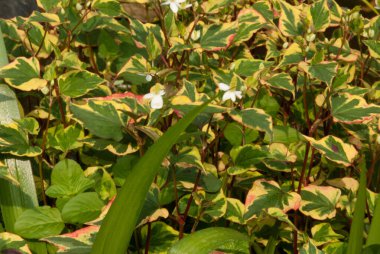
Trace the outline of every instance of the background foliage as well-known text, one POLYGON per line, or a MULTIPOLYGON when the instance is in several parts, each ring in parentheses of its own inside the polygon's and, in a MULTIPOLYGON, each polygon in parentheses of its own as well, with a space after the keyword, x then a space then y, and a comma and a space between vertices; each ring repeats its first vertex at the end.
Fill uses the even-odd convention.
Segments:
MULTIPOLYGON (((379 116, 380 82, 380 17, 376 8, 365 1, 372 12, 362 15, 360 6, 349 10, 332 0, 307 1, 303 3, 274 0, 144 1, 95 0, 91 1, 39 0, 39 9, 28 18, 19 17, 0 22, 10 63, 0 69, 0 77, 4 82, 3 89, 14 89, 22 119, 13 114, 14 121, 0 121, 0 177, 3 185, 23 186, 19 173, 15 174, 8 162, 12 159, 31 161, 39 206, 21 207, 15 218, 9 220, 5 206, 12 207, 2 199, 0 249, 22 253, 90 253, 100 226, 121 186, 127 182, 122 191, 136 199, 137 222, 131 219, 132 206, 122 206, 123 200, 116 200, 122 214, 112 220, 132 223, 133 236, 128 246, 127 253, 209 253, 213 251, 232 253, 305 253, 375 253, 379 250, 380 206, 375 206, 380 186, 379 160, 380 156, 379 116), (158 169, 149 164, 152 152, 143 157, 152 144, 164 158, 163 162, 157 160, 158 169), (204 109, 187 128, 177 121, 187 115, 187 123, 202 103, 204 109), (138 182, 145 176, 150 187, 147 195, 142 188, 128 188, 134 181, 138 182), (165 155, 163 133, 171 133, 174 144, 165 155), (186 131, 166 132, 172 126, 186 131)), ((0 102, 7 102, 11 96, 1 93, 0 102)), ((116 247, 116 238, 106 243, 116 247)))

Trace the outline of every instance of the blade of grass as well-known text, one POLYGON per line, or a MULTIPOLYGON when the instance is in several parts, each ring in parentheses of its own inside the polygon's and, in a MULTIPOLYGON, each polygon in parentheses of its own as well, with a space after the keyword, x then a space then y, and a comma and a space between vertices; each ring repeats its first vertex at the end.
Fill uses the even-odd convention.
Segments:
POLYGON ((117 196, 115 200, 103 222, 92 249, 92 254, 108 253, 117 254, 122 254, 126 253, 130 240, 134 230, 147 193, 152 182, 164 158, 183 131, 187 128, 200 112, 204 110, 209 102, 207 102, 193 110, 169 129, 155 144, 151 146, 143 157, 134 166, 131 172, 126 179, 124 184, 117 196))
MULTIPOLYGON (((5 225, 5 229, 9 232, 14 232, 14 223, 21 213, 26 209, 38 206, 38 202, 32 171, 31 163, 27 160, 9 158, 5 158, 5 163, 7 166, 10 174, 18 181, 19 185, 16 185, 4 179, 0 179, 0 204, 2 216, 5 225)), ((20 119, 20 113, 16 96, 12 90, 6 85, 0 83, 0 107, 1 111, 0 116, 0 123, 8 123, 12 121, 12 119, 20 119)), ((8 62, 6 49, 4 43, 3 36, 0 27, 0 67, 6 65, 8 62)))
POLYGON ((357 254, 362 252, 363 244, 363 239, 364 223, 366 203, 366 171, 364 165, 362 168, 361 166, 360 181, 358 193, 358 197, 355 206, 354 216, 352 222, 350 232, 348 245, 347 254, 357 254))
POLYGON ((232 229, 226 228, 215 227, 213 228, 209 228, 198 231, 184 238, 178 242, 173 245, 170 249, 168 253, 171 254, 206 254, 211 253, 215 250, 221 250, 226 251, 229 253, 249 253, 249 240, 248 236, 237 231, 232 229))
POLYGON ((366 244, 366 246, 368 246, 376 244, 380 244, 380 196, 378 196, 377 199, 375 207, 374 215, 372 219, 372 221, 369 232, 366 244))

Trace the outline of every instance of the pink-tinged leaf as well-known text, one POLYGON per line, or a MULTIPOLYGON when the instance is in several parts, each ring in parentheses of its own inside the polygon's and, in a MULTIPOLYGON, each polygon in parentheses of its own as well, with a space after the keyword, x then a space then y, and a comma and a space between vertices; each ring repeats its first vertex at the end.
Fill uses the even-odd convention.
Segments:
POLYGON ((246 198, 245 206, 247 211, 243 217, 247 220, 259 216, 261 212, 273 207, 281 209, 285 213, 291 210, 297 210, 300 205, 301 197, 297 193, 293 192, 287 192, 281 189, 278 183, 274 181, 269 181, 262 179, 254 181, 252 188, 249 191, 246 198))

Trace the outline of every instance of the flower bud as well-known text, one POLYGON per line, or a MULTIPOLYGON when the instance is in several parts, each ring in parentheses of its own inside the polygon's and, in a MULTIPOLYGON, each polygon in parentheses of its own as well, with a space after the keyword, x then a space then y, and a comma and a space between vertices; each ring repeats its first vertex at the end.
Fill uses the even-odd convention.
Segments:
POLYGON ((77 11, 81 11, 83 8, 83 6, 79 3, 77 3, 76 6, 77 11))
POLYGON ((310 34, 306 36, 306 40, 309 42, 311 42, 315 40, 316 36, 315 34, 310 34))
POLYGON ((284 50, 285 49, 289 46, 289 45, 288 41, 287 43, 286 41, 285 44, 284 42, 282 46, 284 50))
POLYGON ((369 37, 372 38, 374 37, 375 33, 373 29, 369 29, 368 34, 369 37))

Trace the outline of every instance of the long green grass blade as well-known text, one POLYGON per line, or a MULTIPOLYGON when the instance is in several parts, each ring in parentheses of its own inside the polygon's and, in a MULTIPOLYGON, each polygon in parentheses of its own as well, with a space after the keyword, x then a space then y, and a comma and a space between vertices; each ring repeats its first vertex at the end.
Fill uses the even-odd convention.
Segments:
POLYGON ((194 109, 166 132, 154 145, 150 147, 146 153, 133 168, 132 171, 126 179, 124 184, 103 222, 92 249, 92 254, 106 254, 110 253, 115 254, 125 254, 134 230, 147 193, 152 182, 164 158, 175 143, 180 135, 195 118, 197 115, 205 109, 208 103, 204 104, 194 109))
MULTIPOLYGON (((5 225, 5 229, 10 232, 13 232, 14 228, 14 223, 21 213, 26 209, 34 207, 38 205, 37 196, 33 177, 31 164, 30 161, 21 159, 16 159, 3 156, 1 159, 5 159, 5 163, 7 166, 10 174, 18 181, 19 185, 16 185, 4 179, 0 179, 0 204, 2 216, 5 225)), ((8 123, 12 121, 12 119, 20 119, 20 114, 17 99, 15 94, 6 84, 0 84, 0 124, 8 123)), ((8 63, 7 56, 2 34, 0 28, 0 67, 8 63)))
POLYGON ((362 252, 363 244, 364 220, 365 215, 366 199, 366 171, 363 166, 360 175, 360 181, 358 193, 358 197, 355 206, 355 210, 353 220, 351 226, 348 245, 347 254, 357 254, 362 252))
POLYGON ((223 251, 229 253, 249 253, 249 240, 248 236, 232 229, 226 228, 220 228, 217 227, 213 228, 209 228, 202 230, 196 232, 184 238, 172 246, 168 253, 171 254, 208 254, 215 250, 223 251))
POLYGON ((373 245, 376 244, 380 244, 380 196, 378 196, 377 199, 375 207, 375 210, 371 225, 367 240, 366 245, 367 246, 373 245))

